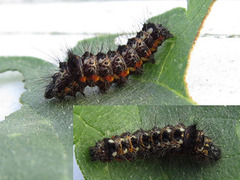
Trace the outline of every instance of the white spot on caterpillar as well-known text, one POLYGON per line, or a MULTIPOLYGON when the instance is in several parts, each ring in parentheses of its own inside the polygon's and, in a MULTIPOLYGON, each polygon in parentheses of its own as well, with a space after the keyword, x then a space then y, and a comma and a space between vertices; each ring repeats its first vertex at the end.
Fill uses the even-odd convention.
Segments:
POLYGON ((113 143, 115 142, 111 139, 107 142, 112 143, 113 143))
POLYGON ((99 63, 102 63, 104 59, 99 59, 99 63))
POLYGON ((150 28, 146 31, 151 34, 153 32, 153 28, 150 28))
POLYGON ((85 59, 84 62, 84 64, 87 64, 89 60, 90 59, 85 59))
POLYGON ((178 142, 179 144, 183 144, 183 140, 181 138, 178 142))
POLYGON ((113 152, 112 155, 114 158, 117 154, 117 152, 113 152))
POLYGON ((132 48, 136 49, 137 47, 135 43, 134 45, 133 43, 132 48))
POLYGON ((166 131, 169 133, 173 131, 168 127, 167 126, 166 131))

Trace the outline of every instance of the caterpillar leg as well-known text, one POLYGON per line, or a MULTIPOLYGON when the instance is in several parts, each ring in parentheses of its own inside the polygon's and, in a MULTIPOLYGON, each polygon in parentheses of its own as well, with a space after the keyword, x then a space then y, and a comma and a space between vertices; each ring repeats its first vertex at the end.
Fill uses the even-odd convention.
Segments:
POLYGON ((143 68, 141 67, 137 67, 136 70, 137 75, 138 74, 142 74, 143 72, 143 68))
POLYGON ((97 81, 97 85, 99 89, 102 93, 104 93, 111 87, 112 83, 113 82, 103 82, 99 81, 98 83, 97 81))
POLYGON ((154 54, 151 54, 151 57, 150 55, 147 62, 149 62, 153 64, 155 64, 154 54))

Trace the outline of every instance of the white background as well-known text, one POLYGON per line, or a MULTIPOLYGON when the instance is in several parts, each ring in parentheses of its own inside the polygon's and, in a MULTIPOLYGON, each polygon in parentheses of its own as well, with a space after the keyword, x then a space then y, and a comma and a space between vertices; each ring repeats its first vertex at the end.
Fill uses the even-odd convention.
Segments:
MULTIPOLYGON (((79 40, 94 36, 98 33, 106 33, 135 32, 141 27, 141 23, 146 19, 155 15, 160 14, 175 7, 186 7, 186 1, 182 0, 139 1, 82 1, 68 2, 64 0, 62 2, 56 1, 16 1, 0 1, 0 56, 32 56, 41 58, 45 60, 52 60, 51 56, 55 54, 62 54, 61 50, 67 46, 74 47, 79 40)), ((240 15, 239 8, 240 2, 236 0, 218 0, 214 5, 210 14, 205 23, 198 40, 191 55, 191 59, 186 78, 190 95, 194 101, 201 105, 240 105, 240 53, 239 49, 240 45, 240 15)), ((21 108, 19 101, 20 94, 25 91, 22 75, 17 72, 0 73, 0 120, 4 120, 4 117, 21 108)), ((75 173, 74 177, 81 177, 79 173, 75 173)), ((75 163, 75 168, 74 172, 78 172, 78 168, 75 163)))

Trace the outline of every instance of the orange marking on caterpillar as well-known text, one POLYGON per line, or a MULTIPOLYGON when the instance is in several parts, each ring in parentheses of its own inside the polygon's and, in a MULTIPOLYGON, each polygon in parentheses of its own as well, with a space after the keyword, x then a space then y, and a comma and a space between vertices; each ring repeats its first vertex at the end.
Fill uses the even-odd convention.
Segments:
POLYGON ((140 61, 136 63, 135 68, 142 67, 143 62, 141 61, 140 61))
POLYGON ((99 81, 100 77, 96 75, 92 75, 90 79, 94 81, 95 82, 99 81))
POLYGON ((79 80, 81 82, 86 82, 87 79, 86 76, 82 76, 84 77, 80 77, 79 80))
POLYGON ((155 52, 157 48, 155 47, 153 47, 149 49, 153 52, 155 52))
POLYGON ((68 92, 71 91, 71 89, 67 87, 64 89, 65 94, 66 93, 68 92))
POLYGON ((126 77, 129 73, 129 68, 126 68, 128 69, 124 71, 118 76, 121 77, 126 77))
POLYGON ((163 42, 164 38, 165 37, 160 36, 156 41, 157 42, 157 46, 158 46, 163 42))
POLYGON ((73 86, 77 87, 78 85, 76 81, 74 81, 73 84, 73 86))
POLYGON ((114 77, 110 75, 103 78, 105 79, 109 82, 112 82, 114 79, 114 77))
POLYGON ((128 142, 129 140, 130 147, 129 151, 132 153, 134 150, 131 140, 131 137, 129 136, 127 136, 128 142))

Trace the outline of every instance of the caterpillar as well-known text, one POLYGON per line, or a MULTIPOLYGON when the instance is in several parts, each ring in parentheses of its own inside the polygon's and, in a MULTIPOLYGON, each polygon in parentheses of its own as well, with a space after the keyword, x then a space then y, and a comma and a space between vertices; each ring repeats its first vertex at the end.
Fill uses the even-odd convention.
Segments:
POLYGON ((196 124, 191 125, 187 127, 181 123, 175 126, 168 125, 161 129, 155 126, 151 129, 147 131, 140 129, 133 133, 126 132, 121 134, 120 136, 116 135, 109 138, 105 138, 97 142, 95 146, 89 148, 90 150, 90 156, 92 161, 98 160, 104 162, 109 162, 114 160, 121 161, 125 160, 132 161, 136 158, 154 157, 157 158, 173 156, 182 156, 191 157, 198 162, 214 162, 220 159, 221 155, 221 149, 215 145, 210 138, 206 136, 202 130, 197 130, 196 124))
POLYGON ((144 63, 148 62, 155 63, 154 54, 159 46, 167 39, 174 37, 165 27, 160 24, 146 23, 143 26, 142 30, 137 33, 136 37, 129 39, 126 45, 119 45, 116 51, 109 50, 106 54, 100 52, 95 55, 87 51, 81 56, 75 55, 71 49, 67 51, 67 62, 59 62, 59 72, 55 73, 51 78, 51 82, 46 87, 44 97, 47 99, 55 98, 62 99, 66 96, 71 96, 75 97, 77 92, 80 92, 85 97, 84 90, 87 86, 93 87, 97 86, 101 92, 106 92, 113 83, 119 84, 123 84, 127 81, 130 74, 142 73, 144 63))

